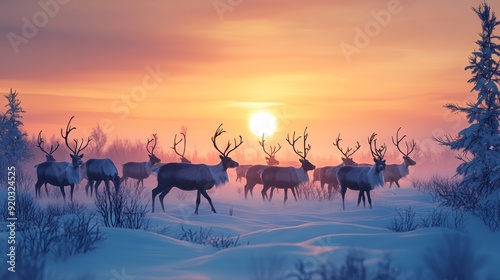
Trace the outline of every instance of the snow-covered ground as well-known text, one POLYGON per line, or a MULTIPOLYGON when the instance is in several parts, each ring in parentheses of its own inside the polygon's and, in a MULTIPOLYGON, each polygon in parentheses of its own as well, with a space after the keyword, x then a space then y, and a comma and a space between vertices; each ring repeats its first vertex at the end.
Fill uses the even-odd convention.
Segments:
POLYGON ((477 258, 483 263, 478 269, 478 279, 500 279, 495 273, 500 262, 500 233, 492 233, 476 218, 466 214, 464 231, 445 228, 421 228, 408 232, 395 232, 387 229, 394 217, 396 208, 407 209, 410 205, 416 213, 416 224, 438 206, 427 194, 406 186, 400 189, 378 188, 372 192, 373 209, 356 207, 357 192, 347 191, 346 210, 342 211, 341 200, 338 196, 332 201, 296 201, 292 199, 283 205, 283 191, 275 195, 272 203, 263 203, 260 197, 261 186, 256 186, 253 198, 245 200, 241 191, 243 184, 231 183, 210 192, 217 214, 211 212, 207 202, 202 198, 199 215, 193 215, 195 195, 192 191, 178 196, 179 190, 173 190, 166 198, 166 213, 162 212, 158 202, 156 213, 150 214, 151 224, 149 231, 100 227, 107 237, 96 249, 86 254, 74 256, 64 261, 47 263, 47 269, 65 279, 84 276, 95 279, 259 279, 264 275, 280 278, 289 274, 298 261, 302 260, 312 267, 319 265, 327 259, 339 264, 343 263, 348 252, 354 249, 363 252, 368 272, 376 270, 377 264, 386 253, 390 254, 394 265, 401 269, 401 279, 410 279, 419 273, 426 273, 427 261, 442 262, 442 266, 449 264, 451 257, 459 260, 462 248, 466 248, 470 239, 473 250, 466 253, 465 260, 477 258), (190 243, 176 238, 182 232, 181 228, 195 230, 211 228, 214 235, 239 236, 239 246, 223 249, 190 243))

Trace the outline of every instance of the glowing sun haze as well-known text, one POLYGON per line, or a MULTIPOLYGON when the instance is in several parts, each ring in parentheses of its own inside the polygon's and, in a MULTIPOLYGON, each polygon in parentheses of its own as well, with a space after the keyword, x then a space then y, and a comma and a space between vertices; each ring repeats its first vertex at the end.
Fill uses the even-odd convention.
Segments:
MULTIPOLYGON (((432 134, 455 133, 467 124, 465 120, 446 111, 442 106, 449 102, 464 103, 470 96, 469 73, 464 71, 480 30, 480 21, 470 8, 478 5, 478 1, 403 1, 387 0, 365 1, 318 0, 308 1, 244 1, 220 15, 214 7, 214 1, 113 1, 98 2, 91 1, 69 1, 28 39, 14 48, 6 34, 14 33, 22 37, 25 20, 33 22, 33 15, 42 10, 37 1, 4 1, 1 11, 0 68, 1 92, 6 93, 11 88, 17 90, 26 113, 23 120, 28 133, 35 134, 43 128, 45 135, 56 134, 72 115, 76 115, 73 124, 82 135, 100 123, 106 127, 110 139, 117 137, 144 140, 154 132, 158 133, 165 150, 181 126, 187 126, 190 134, 188 154, 197 147, 200 152, 212 151, 210 137, 219 124, 223 123, 229 139, 242 135, 246 145, 256 145, 259 138, 249 123, 251 117, 260 112, 268 112, 276 117, 276 131, 270 135, 273 143, 285 144, 286 133, 296 131, 300 133, 308 125, 311 154, 335 153, 330 142, 341 132, 347 145, 359 141, 366 146, 366 137, 376 130, 381 142, 391 143, 390 138, 401 125, 407 136, 421 142, 430 141, 432 134), (396 12, 387 13, 389 5, 397 5, 396 12), (350 53, 346 56, 346 44, 350 53)), ((493 9, 500 13, 499 2, 489 1, 493 9)), ((252 121, 256 126, 263 126, 262 122, 252 121)))

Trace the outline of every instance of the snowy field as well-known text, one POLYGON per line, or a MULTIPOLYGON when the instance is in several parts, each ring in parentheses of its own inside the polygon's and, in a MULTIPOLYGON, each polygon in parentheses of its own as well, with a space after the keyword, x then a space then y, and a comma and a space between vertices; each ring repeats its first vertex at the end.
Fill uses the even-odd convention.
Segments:
MULTIPOLYGON (((476 272, 477 279, 500 279, 497 273, 500 260, 500 234, 489 231, 480 220, 466 213, 463 217, 463 229, 457 230, 451 210, 448 219, 449 228, 428 227, 406 232, 395 232, 388 229, 395 217, 395 209, 411 209, 415 211, 415 224, 420 224, 422 219, 438 206, 428 194, 409 187, 409 181, 405 180, 401 189, 378 188, 372 192, 373 209, 356 207, 357 193, 348 190, 346 200, 346 210, 342 211, 340 195, 331 201, 294 201, 293 197, 283 206, 283 192, 275 193, 272 203, 263 203, 260 194, 261 186, 257 185, 254 190, 254 197, 244 200, 242 190, 243 184, 233 182, 223 187, 209 191, 218 213, 213 214, 203 197, 199 215, 194 215, 195 192, 181 192, 175 188, 165 199, 166 213, 162 212, 158 202, 155 213, 149 213, 150 227, 148 231, 100 227, 106 237, 95 250, 60 261, 47 261, 47 272, 57 279, 284 279, 298 279, 291 276, 296 264, 302 260, 311 270, 326 262, 340 266, 345 263, 346 256, 354 250, 363 256, 367 271, 368 279, 372 279, 381 260, 388 254, 392 260, 391 265, 401 270, 398 279, 430 279, 429 262, 445 270, 457 262, 458 266, 452 269, 465 269, 478 261, 476 272), (239 237, 238 246, 222 249, 207 245, 201 245, 177 239, 184 230, 199 231, 201 227, 205 231, 211 230, 212 236, 239 237)), ((83 199, 84 193, 81 187, 75 194, 76 201, 85 201, 93 208, 91 200, 83 199)), ((155 178, 149 178, 147 183, 149 196, 155 178)), ((51 192, 59 191, 56 187, 51 192)))

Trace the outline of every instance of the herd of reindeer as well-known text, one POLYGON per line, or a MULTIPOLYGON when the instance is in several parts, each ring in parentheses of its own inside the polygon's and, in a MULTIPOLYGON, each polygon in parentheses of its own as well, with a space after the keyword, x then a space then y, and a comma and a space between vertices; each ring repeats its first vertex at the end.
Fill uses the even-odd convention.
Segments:
POLYGON ((220 161, 217 165, 193 164, 184 157, 186 146, 186 134, 181 132, 182 137, 178 142, 176 134, 172 148, 182 161, 160 165, 161 159, 154 154, 157 142, 157 135, 153 133, 153 139, 147 139, 146 149, 150 160, 144 162, 129 162, 122 165, 122 178, 118 174, 118 170, 110 158, 83 160, 83 151, 90 144, 91 138, 69 141, 69 135, 76 128, 71 126, 72 116, 67 124, 65 132, 61 128, 61 135, 70 151, 71 162, 57 162, 52 155, 59 147, 59 142, 51 146, 49 152, 45 150, 41 130, 38 135, 37 146, 46 156, 46 161, 35 166, 37 173, 37 181, 35 185, 36 196, 40 197, 41 186, 45 184, 45 190, 48 196, 47 184, 59 186, 64 200, 66 200, 64 186, 70 186, 72 202, 74 187, 84 179, 88 181, 85 187, 86 194, 92 196, 93 189, 97 195, 98 186, 104 181, 106 189, 106 195, 110 196, 110 180, 113 184, 116 192, 120 191, 120 185, 129 178, 137 179, 137 187, 153 173, 157 173, 157 185, 152 191, 152 213, 155 208, 155 199, 158 195, 163 212, 165 212, 163 199, 174 186, 185 191, 197 191, 195 214, 198 214, 201 195, 209 202, 212 212, 217 213, 207 190, 224 184, 229 181, 227 169, 236 168, 236 182, 245 177, 244 195, 246 200, 249 192, 253 197, 253 189, 257 184, 264 185, 261 193, 264 201, 271 201, 275 188, 284 190, 284 203, 287 199, 289 188, 297 201, 296 189, 302 184, 309 182, 308 171, 313 171, 313 183, 319 181, 322 189, 328 184, 328 197, 332 199, 332 192, 340 190, 344 210, 345 206, 344 200, 347 189, 359 191, 357 206, 362 201, 365 206, 365 192, 371 209, 372 205, 370 193, 375 187, 390 183, 389 188, 394 183, 399 187, 399 180, 409 174, 409 167, 417 163, 409 157, 416 145, 415 141, 405 142, 406 152, 402 151, 400 145, 406 135, 399 137, 400 127, 396 133, 396 137, 391 140, 403 157, 403 164, 386 164, 384 157, 388 147, 384 144, 378 147, 375 132, 367 139, 374 164, 358 164, 351 158, 361 147, 358 141, 355 147, 343 149, 340 145, 340 133, 333 144, 343 156, 340 165, 317 168, 306 158, 312 146, 307 143, 307 126, 302 135, 297 137, 294 131, 291 139, 288 133, 286 140, 299 158, 300 167, 278 166, 279 162, 276 158, 276 153, 281 149, 281 145, 271 146, 266 150, 264 135, 259 143, 266 155, 266 165, 242 165, 230 158, 229 154, 244 143, 241 136, 232 143, 228 141, 224 150, 219 149, 216 139, 225 132, 221 123, 211 138, 214 147, 219 153, 220 161), (182 153, 178 152, 177 147, 182 141, 184 146, 182 153), (303 146, 301 151, 297 144, 301 138, 303 146), (266 194, 270 188, 270 196, 266 194))

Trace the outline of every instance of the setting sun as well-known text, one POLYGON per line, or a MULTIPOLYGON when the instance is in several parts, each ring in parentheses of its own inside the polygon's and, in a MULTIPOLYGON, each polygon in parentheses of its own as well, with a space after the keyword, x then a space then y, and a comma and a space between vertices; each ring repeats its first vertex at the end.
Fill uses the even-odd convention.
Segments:
POLYGON ((252 133, 257 136, 261 137, 264 133, 264 137, 266 137, 273 134, 276 130, 277 126, 277 122, 275 117, 271 114, 267 112, 260 112, 255 114, 250 118, 249 123, 249 127, 252 133))

